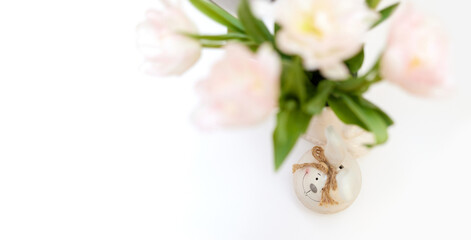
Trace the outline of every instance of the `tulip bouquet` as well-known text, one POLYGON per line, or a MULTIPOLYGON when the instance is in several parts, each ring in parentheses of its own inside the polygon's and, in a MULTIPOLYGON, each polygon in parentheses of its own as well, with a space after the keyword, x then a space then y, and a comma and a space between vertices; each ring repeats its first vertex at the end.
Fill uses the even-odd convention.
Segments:
POLYGON ((198 83, 197 90, 201 98, 201 103, 194 116, 196 123, 203 128, 236 127, 258 123, 277 110, 277 122, 273 136, 275 169, 280 167, 300 136, 309 131, 314 138, 316 131, 322 131, 326 122, 340 126, 342 138, 348 142, 352 154, 386 142, 388 138, 388 127, 394 123, 386 113, 363 96, 374 84, 386 80, 397 84, 409 92, 421 95, 435 95, 445 92, 450 86, 447 71, 447 39, 437 24, 407 4, 392 23, 387 44, 375 63, 371 66, 363 66, 365 56, 364 45, 366 34, 391 16, 398 7, 399 2, 379 9, 380 0, 277 0, 274 4, 274 23, 269 25, 262 21, 254 11, 250 1, 241 0, 236 17, 209 0, 188 0, 201 12, 216 22, 226 27, 228 31, 217 35, 201 34, 177 3, 162 0, 165 9, 148 11, 147 18, 138 28, 138 44, 146 59, 145 71, 160 76, 179 75, 191 67, 199 58, 203 48, 217 48, 225 51, 225 56, 214 64, 208 76, 198 83))

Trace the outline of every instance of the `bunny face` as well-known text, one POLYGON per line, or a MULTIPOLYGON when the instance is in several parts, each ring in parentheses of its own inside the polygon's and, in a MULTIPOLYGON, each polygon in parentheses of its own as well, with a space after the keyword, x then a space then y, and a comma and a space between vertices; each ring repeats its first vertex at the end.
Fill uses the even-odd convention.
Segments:
POLYGON ((327 180, 327 176, 323 172, 318 169, 314 167, 307 167, 301 171, 304 172, 301 184, 303 189, 304 195, 306 197, 313 201, 313 202, 320 203, 322 195, 322 189, 325 185, 327 180))

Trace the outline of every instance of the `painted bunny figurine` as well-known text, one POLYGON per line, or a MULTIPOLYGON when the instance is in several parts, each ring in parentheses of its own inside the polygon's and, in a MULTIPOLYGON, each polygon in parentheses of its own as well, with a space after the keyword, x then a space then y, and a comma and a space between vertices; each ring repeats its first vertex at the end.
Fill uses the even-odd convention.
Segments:
POLYGON ((327 142, 324 146, 314 146, 311 150, 304 154, 298 163, 293 166, 294 186, 296 194, 300 201, 308 208, 314 211, 327 214, 341 211, 350 206, 359 194, 361 187, 361 171, 356 161, 349 152, 342 138, 338 135, 333 127, 329 126, 325 131, 327 142))

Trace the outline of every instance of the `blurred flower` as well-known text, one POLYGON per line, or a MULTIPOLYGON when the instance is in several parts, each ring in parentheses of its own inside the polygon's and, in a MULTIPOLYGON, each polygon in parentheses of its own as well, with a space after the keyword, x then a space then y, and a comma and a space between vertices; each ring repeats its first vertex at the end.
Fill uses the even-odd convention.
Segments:
POLYGON ((375 140, 374 135, 355 125, 347 125, 340 120, 330 108, 326 107, 322 113, 313 117, 307 130, 304 138, 316 145, 325 146, 327 143, 326 129, 330 127, 338 134, 339 134, 345 144, 350 155, 355 158, 360 157, 368 153, 368 148, 364 146, 367 144, 374 144, 375 140))
POLYGON ((274 22, 274 2, 265 0, 251 0, 251 4, 254 15, 258 18, 268 22, 274 22))
POLYGON ((387 48, 382 58, 381 67, 381 72, 384 78, 399 85, 409 92, 424 96, 437 95, 448 91, 452 85, 449 78, 448 53, 448 39, 442 28, 432 19, 425 16, 415 10, 411 5, 407 5, 395 19, 393 23, 389 37, 387 48))
POLYGON ((180 75, 190 68, 200 57, 202 48, 198 41, 182 35, 181 33, 197 33, 197 27, 187 17, 178 5, 163 1, 165 6, 163 10, 149 10, 145 21, 138 25, 137 29, 138 39, 138 47, 145 57, 144 71, 150 74, 159 76, 180 75))
POLYGON ((291 54, 297 54, 303 58, 305 68, 312 70, 320 69, 323 75, 328 78, 335 80, 344 79, 348 76, 348 70, 343 61, 351 57, 360 51, 366 33, 379 16, 376 12, 368 8, 365 0, 279 0, 276 4, 276 20, 281 25, 281 29, 277 37, 277 43, 280 49, 286 53, 291 54))
POLYGON ((207 78, 201 81, 197 87, 201 98, 201 105, 195 114, 195 120, 198 125, 203 128, 228 127, 248 125, 257 123, 267 117, 276 107, 279 93, 279 81, 281 70, 281 65, 280 60, 276 52, 268 45, 262 45, 256 54, 252 53, 249 49, 240 44, 233 43, 225 46, 226 56, 214 65, 210 74, 207 78))

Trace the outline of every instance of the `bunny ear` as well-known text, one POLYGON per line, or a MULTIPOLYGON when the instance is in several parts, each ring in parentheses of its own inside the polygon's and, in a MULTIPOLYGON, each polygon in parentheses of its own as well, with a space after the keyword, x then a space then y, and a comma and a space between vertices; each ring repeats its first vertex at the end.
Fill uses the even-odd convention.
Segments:
POLYGON ((343 140, 335 130, 332 126, 328 126, 325 131, 326 138, 327 140, 327 144, 325 148, 325 155, 330 164, 337 167, 341 165, 344 161, 347 156, 347 149, 345 144, 343 140))

